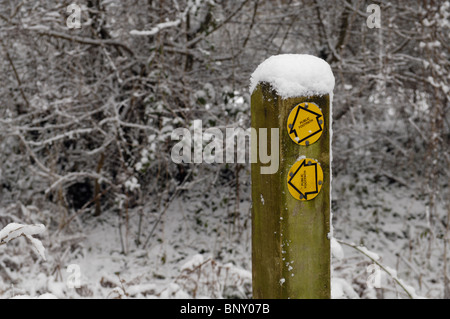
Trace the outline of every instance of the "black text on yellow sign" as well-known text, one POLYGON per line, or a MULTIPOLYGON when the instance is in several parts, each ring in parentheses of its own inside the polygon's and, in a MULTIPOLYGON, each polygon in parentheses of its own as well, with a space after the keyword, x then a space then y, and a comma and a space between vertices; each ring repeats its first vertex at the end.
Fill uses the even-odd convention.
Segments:
POLYGON ((314 103, 306 102, 298 105, 292 110, 288 118, 287 125, 289 134, 292 140, 299 145, 307 146, 316 142, 322 135, 324 128, 324 119, 323 114, 319 107, 314 103))
POLYGON ((314 199, 320 192, 323 185, 323 171, 319 163, 312 159, 304 159, 295 163, 290 170, 288 174, 287 181, 289 191, 292 196, 298 200, 306 201, 314 199))

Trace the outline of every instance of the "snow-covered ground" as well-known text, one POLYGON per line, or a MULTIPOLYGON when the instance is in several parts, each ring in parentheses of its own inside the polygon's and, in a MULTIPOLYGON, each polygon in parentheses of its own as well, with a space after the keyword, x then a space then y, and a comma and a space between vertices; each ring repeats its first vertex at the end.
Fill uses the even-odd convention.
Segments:
MULTIPOLYGON (((174 202, 164 216, 154 237, 148 243, 147 248, 138 248, 134 243, 140 216, 131 214, 128 237, 123 235, 123 241, 128 240, 128 254, 122 254, 120 234, 114 218, 106 213, 98 220, 91 219, 90 226, 77 227, 73 234, 57 234, 57 230, 49 230, 42 238, 47 250, 47 263, 33 254, 32 249, 27 249, 25 240, 18 239, 6 247, 1 247, 0 269, 3 279, 0 283, 0 297, 5 298, 21 295, 37 296, 48 293, 60 298, 123 298, 127 297, 172 298, 210 297, 215 298, 247 298, 251 296, 251 243, 249 222, 250 202, 241 203, 240 210, 243 214, 235 224, 230 223, 226 207, 206 207, 203 202, 190 203, 187 197, 174 202), (71 264, 80 270, 81 277, 80 288, 70 289, 72 271, 71 264), (187 219, 194 214, 195 219, 187 219), (196 212, 188 215, 187 211, 196 212)), ((155 215, 148 218, 155 220, 155 215)))
MULTIPOLYGON (((0 247, 0 297, 5 298, 24 295, 36 297, 52 295, 60 298, 251 298, 251 235, 249 186, 241 190, 243 201, 239 205, 239 214, 234 214, 235 205, 233 201, 224 201, 219 198, 191 200, 188 193, 173 203, 165 214, 153 238, 149 240, 147 247, 137 247, 134 242, 139 224, 138 214, 130 213, 128 236, 122 235, 122 239, 128 247, 128 254, 122 254, 120 234, 115 219, 107 214, 97 219, 86 216, 83 222, 84 227, 72 227, 72 233, 63 232, 59 234, 51 228, 41 237, 47 249, 47 262, 40 259, 20 237, 6 247, 0 247), (81 279, 79 288, 69 288, 75 269, 80 271, 81 279)), ((380 182, 372 183, 368 177, 342 176, 334 179, 333 200, 335 237, 343 242, 364 245, 368 250, 362 249, 370 256, 380 256, 380 264, 397 273, 400 281, 415 289, 418 296, 429 297, 441 297, 443 292, 443 285, 439 275, 442 271, 442 248, 438 239, 430 245, 423 233, 427 228, 425 203, 411 191, 397 185, 380 182)), ((377 298, 408 297, 402 289, 389 275, 381 275, 381 289, 369 289, 367 282, 371 275, 373 261, 356 249, 343 245, 334 245, 334 253, 341 259, 333 258, 333 296, 345 298, 377 298)), ((150 215, 148 228, 157 217, 150 215)))

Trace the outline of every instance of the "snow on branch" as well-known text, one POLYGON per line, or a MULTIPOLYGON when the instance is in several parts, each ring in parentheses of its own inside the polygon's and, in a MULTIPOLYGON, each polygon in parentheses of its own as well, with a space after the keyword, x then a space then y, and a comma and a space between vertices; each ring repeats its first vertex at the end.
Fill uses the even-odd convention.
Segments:
POLYGON ((166 28, 178 26, 181 22, 182 21, 178 19, 178 20, 166 22, 158 24, 150 30, 142 30, 144 31, 134 30, 130 31, 131 36, 132 35, 141 36, 151 36, 155 35, 162 30, 166 28))
POLYGON ((366 247, 348 243, 340 240, 337 240, 338 243, 354 249, 361 253, 370 259, 377 265, 399 285, 410 299, 424 299, 424 298, 416 294, 415 289, 407 284, 402 280, 398 278, 397 271, 387 266, 382 265, 379 261, 380 259, 379 255, 368 250, 366 247))
POLYGON ((114 40, 102 40, 83 37, 70 34, 67 34, 59 32, 51 31, 46 27, 38 26, 33 27, 27 27, 23 29, 27 31, 36 32, 40 35, 45 36, 62 39, 64 40, 76 42, 81 44, 98 46, 102 46, 107 45, 121 48, 128 52, 132 56, 134 56, 134 52, 126 45, 124 43, 118 42, 114 40))
POLYGON ((0 231, 0 246, 4 245, 13 240, 19 237, 24 237, 30 242, 37 253, 46 261, 45 253, 45 249, 41 241, 32 236, 40 234, 46 230, 45 226, 41 224, 29 225, 24 225, 16 223, 10 223, 0 231))

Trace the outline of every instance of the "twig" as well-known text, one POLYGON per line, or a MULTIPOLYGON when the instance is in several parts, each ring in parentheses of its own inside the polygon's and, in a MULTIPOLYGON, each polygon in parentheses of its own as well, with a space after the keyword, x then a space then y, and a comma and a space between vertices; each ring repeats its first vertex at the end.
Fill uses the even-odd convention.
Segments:
POLYGON ((205 34, 198 37, 190 41, 186 44, 186 47, 191 48, 196 44, 201 41, 203 40, 210 35, 221 28, 229 22, 236 14, 240 12, 243 7, 250 1, 246 0, 241 3, 241 4, 237 9, 226 18, 219 24, 210 31, 206 32, 205 34))
POLYGON ((143 249, 146 249, 147 245, 149 241, 153 235, 163 216, 166 212, 173 201, 183 189, 183 186, 186 184, 192 173, 192 170, 191 170, 182 183, 176 190, 160 213, 155 223, 146 240, 144 244, 143 249))
POLYGON ((30 108, 30 104, 25 94, 23 89, 21 80, 16 68, 9 54, 2 41, 2 45, 6 54, 7 59, 13 70, 14 74, 15 77, 18 84, 18 87, 20 91, 21 95, 24 100, 26 104, 28 109, 30 108))
POLYGON ((413 295, 411 294, 401 281, 388 270, 387 270, 385 266, 384 266, 371 256, 358 247, 358 246, 344 242, 340 240, 337 240, 338 243, 352 248, 356 250, 364 255, 370 259, 386 273, 403 289, 410 299, 414 299, 413 295))
POLYGON ((134 56, 134 52, 126 45, 120 42, 112 40, 100 40, 84 37, 56 32, 48 30, 38 29, 34 30, 29 28, 28 31, 34 31, 43 36, 47 36, 55 38, 58 38, 83 44, 98 46, 112 46, 124 49, 127 52, 132 56, 134 56))

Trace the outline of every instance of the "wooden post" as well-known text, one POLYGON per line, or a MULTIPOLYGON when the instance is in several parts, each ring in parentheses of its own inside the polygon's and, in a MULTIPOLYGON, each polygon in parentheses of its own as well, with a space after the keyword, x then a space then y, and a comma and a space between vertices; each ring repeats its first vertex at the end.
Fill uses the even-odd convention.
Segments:
MULTIPOLYGON (((260 128, 279 128, 280 167, 277 173, 270 175, 261 175, 261 167, 267 166, 258 161, 252 164, 252 239, 253 297, 257 299, 327 299, 331 297, 330 276, 330 199, 330 128, 331 124, 329 95, 282 99, 270 84, 263 82, 258 84, 251 97, 252 126, 258 132, 260 128), (288 117, 295 107, 304 102, 314 103, 321 109, 323 116, 321 125, 323 130, 319 139, 313 143, 304 142, 302 146, 292 140, 289 134, 288 117), (300 199, 291 195, 288 186, 288 176, 293 165, 298 162, 300 158, 313 159, 319 163, 323 173, 323 181, 318 181, 322 187, 319 193, 314 199, 306 200, 299 194, 300 199)), ((269 136, 267 150, 271 149, 269 136)))

